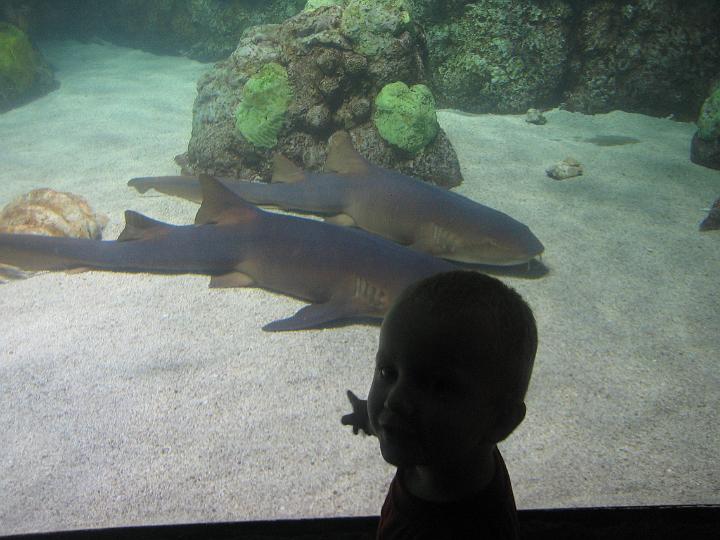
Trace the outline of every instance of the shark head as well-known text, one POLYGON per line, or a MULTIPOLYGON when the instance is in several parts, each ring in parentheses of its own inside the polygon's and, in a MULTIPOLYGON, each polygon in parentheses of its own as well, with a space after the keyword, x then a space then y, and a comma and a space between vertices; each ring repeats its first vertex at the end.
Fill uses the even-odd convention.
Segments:
MULTIPOLYGON (((497 266, 510 266, 528 263, 533 259, 540 256, 544 250, 544 246, 527 226, 498 211, 495 219, 465 224, 471 230, 465 229, 462 235, 448 234, 449 238, 439 242, 446 244, 446 253, 438 253, 439 256, 455 261, 474 264, 483 264, 497 266)), ((443 233, 435 232, 436 241, 443 233)))

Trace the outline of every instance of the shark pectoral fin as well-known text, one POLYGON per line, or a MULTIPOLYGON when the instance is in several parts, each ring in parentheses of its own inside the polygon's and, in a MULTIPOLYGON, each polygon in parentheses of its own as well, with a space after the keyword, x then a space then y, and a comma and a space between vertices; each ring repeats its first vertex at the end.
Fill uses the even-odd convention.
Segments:
POLYGON ((304 181, 306 177, 305 172, 282 154, 276 153, 273 160, 273 172, 271 182, 274 183, 292 183, 304 181))
POLYGON ((252 287, 256 285, 255 280, 250 276, 244 273, 237 271, 215 276, 212 275, 209 286, 211 288, 227 288, 248 287, 252 287))
POLYGON ((338 214, 334 216, 329 216, 323 219, 325 222, 343 226, 352 227, 356 226, 355 220, 350 216, 346 214, 338 214))
POLYGON ((141 240, 156 237, 168 230, 172 226, 162 222, 153 219, 133 211, 127 210, 125 213, 125 218, 126 226, 117 238, 118 242, 141 240))
POLYGON ((322 327, 337 321, 366 315, 366 310, 360 306, 353 305, 353 301, 338 301, 330 300, 329 302, 317 304, 311 304, 302 308, 289 318, 277 320, 265 325, 262 329, 269 332, 299 330, 322 327))
POLYGON ((328 155, 324 167, 325 172, 334 172, 342 174, 362 174, 367 172, 371 165, 353 146, 351 137, 349 133, 345 131, 338 131, 331 136, 328 142, 328 155))

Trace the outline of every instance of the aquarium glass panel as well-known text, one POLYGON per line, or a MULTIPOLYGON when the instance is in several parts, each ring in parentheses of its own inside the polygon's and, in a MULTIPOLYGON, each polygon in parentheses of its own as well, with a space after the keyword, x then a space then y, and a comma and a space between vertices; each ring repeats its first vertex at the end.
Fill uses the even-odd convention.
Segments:
POLYGON ((518 509, 718 504, 720 297, 720 81, 720 8, 715 1, 420 1, 416 0, 252 1, 238 0, 117 2, 0 0, 0 535, 117 526, 379 515, 397 468, 439 467, 438 450, 480 470, 496 444, 506 464, 518 509), (421 302, 401 315, 386 340, 382 321, 408 285, 455 269, 490 276, 517 291, 533 311, 539 340, 527 394, 512 362, 532 360, 532 338, 514 327, 518 314, 472 290, 442 310, 421 302), (365 406, 373 380, 400 394, 365 406), (474 294, 494 315, 477 319, 467 300, 474 294), (524 401, 526 413, 497 418, 524 401))

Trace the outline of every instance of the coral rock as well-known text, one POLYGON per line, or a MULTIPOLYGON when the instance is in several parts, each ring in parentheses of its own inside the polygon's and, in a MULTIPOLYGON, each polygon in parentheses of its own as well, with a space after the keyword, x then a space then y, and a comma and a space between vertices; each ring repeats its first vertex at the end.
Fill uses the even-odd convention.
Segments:
MULTIPOLYGON (((34 190, 17 198, 4 207, 0 214, 0 233, 25 234, 32 234, 61 237, 70 237, 100 239, 108 219, 105 215, 94 213, 86 200, 80 196, 71 193, 54 191, 48 188, 34 190)), ((14 278, 23 277, 25 273, 4 265, 0 265, 0 278, 14 278)))
POLYGON ((58 86, 51 69, 40 53, 32 44, 26 34, 16 27, 4 22, 0 22, 0 112, 23 104, 32 99, 45 94, 54 89, 58 86))
POLYGON ((573 158, 568 157, 563 160, 550 167, 546 171, 547 175, 556 180, 561 180, 578 176, 583 174, 583 169, 581 164, 573 158))
POLYGON ((527 110, 525 121, 532 124, 539 125, 543 125, 547 123, 547 119, 539 110, 532 108, 527 110))
POLYGON ((350 132, 359 151, 372 163, 448 187, 459 185, 462 179, 459 163, 446 134, 438 127, 432 106, 417 125, 415 116, 408 131, 412 137, 403 136, 391 143, 381 137, 373 121, 373 105, 380 90, 388 84, 401 81, 410 88, 425 82, 424 43, 402 0, 365 1, 353 0, 345 6, 331 5, 300 13, 278 25, 257 26, 246 31, 233 54, 226 60, 218 63, 201 78, 193 111, 193 128, 186 159, 187 167, 196 174, 204 173, 227 177, 269 181, 272 174, 272 156, 280 152, 306 170, 321 170, 327 154, 327 140, 338 128, 350 132), (277 66, 268 82, 278 83, 286 78, 277 76, 281 67, 286 73, 289 90, 281 83, 272 91, 254 91, 253 85, 269 64, 277 66), (388 46, 375 47, 380 41, 388 46))
POLYGON ((693 137, 691 144, 690 158, 693 163, 709 168, 716 169, 720 169, 720 138, 708 141, 700 137, 697 131, 693 137))

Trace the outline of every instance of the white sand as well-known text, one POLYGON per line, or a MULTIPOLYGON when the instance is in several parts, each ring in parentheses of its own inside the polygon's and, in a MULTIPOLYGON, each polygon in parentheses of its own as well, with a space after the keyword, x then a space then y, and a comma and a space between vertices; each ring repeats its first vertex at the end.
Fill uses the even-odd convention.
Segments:
MULTIPOLYGON (((301 303, 260 290, 208 290, 206 277, 87 273, 78 275, 46 274, 0 286, 0 534, 101 526, 294 517, 378 514, 391 474, 371 437, 354 437, 338 420, 348 409, 344 389, 367 394, 378 330, 367 326, 278 334, 262 333, 261 325, 294 312, 301 303)), ((526 124, 521 116, 440 114, 440 120, 458 152, 466 181, 457 191, 526 222, 545 244, 549 275, 537 280, 507 278, 535 308, 542 336, 524 424, 502 445, 520 508, 608 505, 719 503, 718 427, 720 326, 719 321, 720 232, 700 234, 696 226, 720 191, 720 173, 690 164, 688 156, 692 125, 618 112, 593 117, 553 110, 545 127, 526 124), (585 165, 584 177, 560 182, 545 177, 544 168, 569 155, 585 165), (596 135, 621 135, 639 138, 639 144, 603 148, 581 140, 596 135)), ((105 238, 114 238, 122 228, 122 211, 129 208, 172 223, 191 223, 196 206, 162 196, 141 196, 125 186, 131 176, 177 173, 172 157, 187 148, 196 80, 207 67, 185 59, 161 57, 119 47, 62 42, 46 45, 47 58, 58 68, 61 89, 35 102, 0 116, 0 204, 41 185, 79 193, 112 219, 105 238)))

